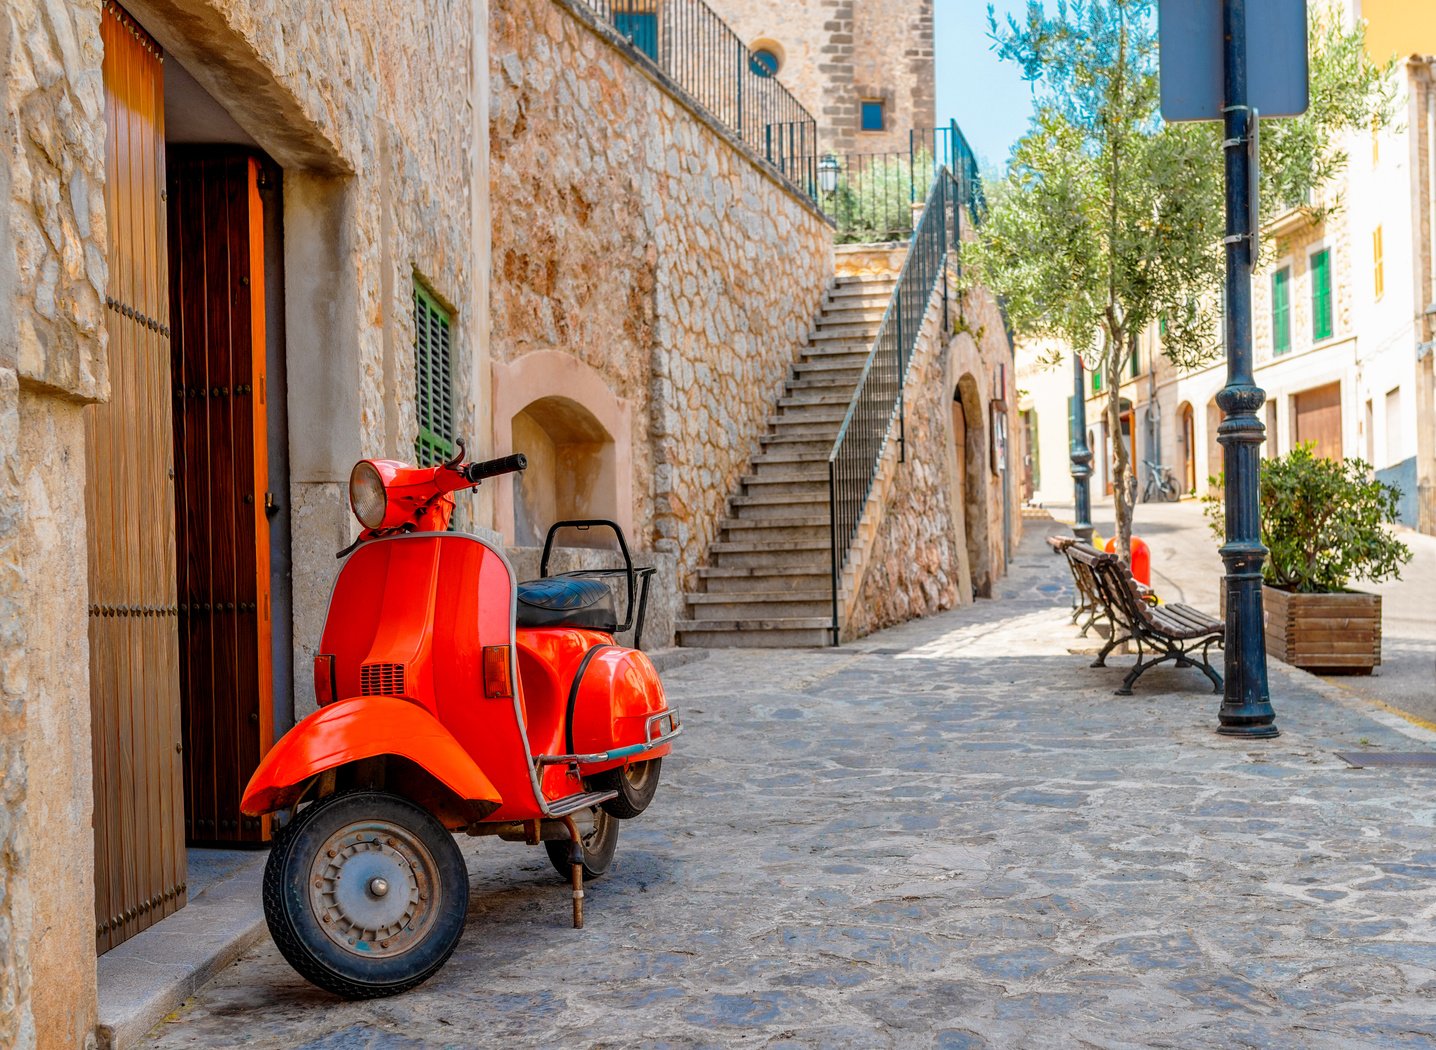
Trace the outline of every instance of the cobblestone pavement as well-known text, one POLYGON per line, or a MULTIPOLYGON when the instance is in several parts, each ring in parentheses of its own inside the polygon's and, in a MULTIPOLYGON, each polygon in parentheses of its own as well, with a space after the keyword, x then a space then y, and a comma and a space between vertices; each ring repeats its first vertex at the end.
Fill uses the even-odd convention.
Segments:
POLYGON ((468 932, 447 968, 419 990, 385 1001, 347 1005, 305 985, 265 940, 155 1031, 152 1047, 1074 1047, 1432 1047, 1436 1034, 1436 770, 1351 768, 1333 752, 1430 750, 1435 739, 1308 677, 1273 670, 1283 736, 1273 742, 1239 743, 1213 734, 1217 701, 1194 670, 1149 672, 1132 698, 1113 696, 1121 671, 1089 669, 1066 622, 1067 580, 1034 524, 1001 598, 886 632, 837 651, 725 651, 667 676, 689 725, 652 810, 623 829, 616 870, 590 887, 587 930, 570 930, 567 895, 537 850, 483 840, 466 844, 474 882, 468 932))

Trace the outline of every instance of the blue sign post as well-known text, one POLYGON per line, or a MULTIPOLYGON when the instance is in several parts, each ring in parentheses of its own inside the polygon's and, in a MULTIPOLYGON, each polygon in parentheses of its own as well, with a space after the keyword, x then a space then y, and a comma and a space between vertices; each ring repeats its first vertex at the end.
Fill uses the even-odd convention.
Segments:
POLYGON ((1255 150, 1259 114, 1291 116, 1306 110, 1308 90, 1307 43, 1305 0, 1159 0, 1159 37, 1162 112, 1167 120, 1223 120, 1226 192, 1226 308, 1227 383, 1216 399, 1224 415, 1217 434, 1224 451, 1226 529, 1221 553, 1225 566, 1226 629, 1224 694, 1217 732, 1246 739, 1278 736, 1269 693, 1262 604, 1262 568, 1267 552, 1260 540, 1259 470, 1264 427, 1259 414, 1266 397, 1253 378, 1251 274, 1257 237, 1258 158, 1255 150))

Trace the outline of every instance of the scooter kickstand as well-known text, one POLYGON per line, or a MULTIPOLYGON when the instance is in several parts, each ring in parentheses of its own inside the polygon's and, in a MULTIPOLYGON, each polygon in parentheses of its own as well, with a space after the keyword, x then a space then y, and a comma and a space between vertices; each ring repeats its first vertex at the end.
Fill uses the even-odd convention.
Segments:
POLYGON ((573 904, 573 928, 583 929, 583 867, 584 857, 581 839, 576 826, 571 816, 564 816, 563 821, 567 828, 570 838, 569 858, 571 869, 571 880, 573 904))

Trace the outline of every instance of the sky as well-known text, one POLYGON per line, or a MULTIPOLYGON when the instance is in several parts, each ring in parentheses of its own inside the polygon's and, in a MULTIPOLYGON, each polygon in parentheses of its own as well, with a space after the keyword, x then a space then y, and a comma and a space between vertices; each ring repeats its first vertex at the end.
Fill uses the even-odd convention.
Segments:
MULTIPOLYGON (((991 48, 987 22, 988 0, 935 0, 936 109, 940 125, 955 118, 980 160, 983 170, 1004 170, 1012 144, 1025 132, 1031 112, 1031 92, 1014 63, 999 61, 991 48)), ((1006 13, 1020 14, 1025 10, 1025 0, 995 0, 994 6, 1000 22, 1006 13)))

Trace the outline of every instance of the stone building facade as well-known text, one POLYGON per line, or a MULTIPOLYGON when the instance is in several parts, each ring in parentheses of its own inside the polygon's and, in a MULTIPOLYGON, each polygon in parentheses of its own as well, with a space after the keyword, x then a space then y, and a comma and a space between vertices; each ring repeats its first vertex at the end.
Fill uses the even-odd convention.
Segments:
POLYGON ((710 0, 711 5, 750 49, 774 56, 777 77, 817 119, 820 151, 838 154, 904 152, 909 148, 909 131, 935 126, 934 0, 799 0, 781 5, 757 0, 710 0), (865 103, 869 125, 877 118, 881 126, 864 129, 865 103))
MULTIPOLYGON (((8 5, 0 13, 0 46, 6 59, 6 131, 0 179, 8 219, 0 228, 0 594, 0 880, 0 1046, 87 1046, 96 1024, 95 833, 91 829, 94 794, 115 787, 94 781, 88 632, 89 561, 106 556, 105 538, 92 536, 83 496, 95 453, 86 446, 86 421, 111 395, 120 295, 106 261, 135 229, 112 212, 121 195, 106 169, 108 84, 102 23, 114 19, 164 77, 161 153, 181 147, 245 150, 279 173, 272 204, 284 232, 271 249, 276 299, 267 304, 271 346, 269 404, 282 442, 272 448, 269 489, 284 549, 272 552, 292 600, 275 603, 274 713, 277 730, 313 706, 309 669, 336 552, 353 536, 344 483, 360 454, 411 454, 415 442, 414 283, 419 280, 447 305, 453 318, 456 423, 478 455, 486 451, 476 406, 487 403, 487 69, 485 4, 442 0, 311 5, 272 0, 135 0, 121 9, 100 0, 8 5)), ((163 318, 139 318, 152 333, 169 334, 163 318)), ((484 524, 492 513, 480 503, 470 518, 484 524)))

